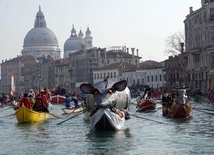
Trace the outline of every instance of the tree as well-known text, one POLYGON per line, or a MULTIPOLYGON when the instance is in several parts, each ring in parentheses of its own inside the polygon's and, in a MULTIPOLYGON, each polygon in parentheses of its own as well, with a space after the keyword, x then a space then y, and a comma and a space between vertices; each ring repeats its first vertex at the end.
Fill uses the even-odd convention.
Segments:
POLYGON ((168 55, 174 55, 172 56, 178 55, 181 51, 182 50, 181 43, 185 43, 185 37, 184 32, 179 31, 177 32, 176 32, 168 37, 166 40, 166 48, 164 53, 168 55))

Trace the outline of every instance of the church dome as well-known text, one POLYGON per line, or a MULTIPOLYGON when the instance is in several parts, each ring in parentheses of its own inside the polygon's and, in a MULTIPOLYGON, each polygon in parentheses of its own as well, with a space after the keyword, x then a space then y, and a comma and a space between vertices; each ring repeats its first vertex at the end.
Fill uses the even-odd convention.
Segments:
POLYGON ((35 46, 58 46, 58 41, 54 33, 49 29, 45 27, 36 27, 32 29, 27 33, 27 35, 25 37, 24 41, 24 45, 23 45, 24 47, 35 46))
POLYGON ((74 25, 73 28, 72 27, 70 38, 68 38, 64 44, 64 52, 69 51, 75 51, 80 50, 84 47, 84 43, 83 40, 76 35, 76 30, 74 29, 74 25))
POLYGON ((36 19, 34 23, 34 28, 33 28, 29 31, 25 37, 24 42, 24 43, 23 47, 36 46, 58 46, 58 42, 56 37, 54 33, 49 29, 47 28, 46 23, 45 17, 42 11, 41 12, 41 7, 39 7, 39 10, 36 15, 36 19))
POLYGON ((58 41, 55 35, 47 26, 46 22, 45 17, 42 11, 41 12, 41 8, 39 5, 39 10, 36 15, 36 19, 34 22, 34 28, 31 29, 26 35, 24 39, 22 54, 23 55, 32 55, 36 57, 51 57, 54 59, 59 59, 60 57, 60 52, 61 52, 59 48, 58 41))
POLYGON ((83 41, 79 38, 69 38, 69 40, 68 38, 64 44, 64 51, 74 51, 81 50, 82 49, 84 45, 83 41))

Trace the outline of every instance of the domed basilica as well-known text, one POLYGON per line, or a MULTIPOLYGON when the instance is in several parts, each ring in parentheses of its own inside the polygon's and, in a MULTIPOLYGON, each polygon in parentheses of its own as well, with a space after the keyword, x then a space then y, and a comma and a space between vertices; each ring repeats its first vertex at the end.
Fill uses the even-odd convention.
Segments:
MULTIPOLYGON (((23 56, 27 55, 31 55, 37 58, 42 57, 55 59, 54 60, 60 59, 60 55, 61 51, 59 47, 58 41, 56 36, 47 26, 44 14, 43 13, 40 6, 39 5, 39 10, 36 15, 36 18, 34 24, 34 28, 31 29, 27 34, 24 39, 23 49, 21 53, 22 53, 23 56)), ((71 32, 70 38, 67 39, 64 44, 64 57, 68 57, 70 52, 71 53, 83 49, 88 49, 92 48, 92 41, 91 32, 88 27, 84 37, 82 36, 84 36, 81 29, 77 37, 77 35, 75 29, 73 25, 71 32)))

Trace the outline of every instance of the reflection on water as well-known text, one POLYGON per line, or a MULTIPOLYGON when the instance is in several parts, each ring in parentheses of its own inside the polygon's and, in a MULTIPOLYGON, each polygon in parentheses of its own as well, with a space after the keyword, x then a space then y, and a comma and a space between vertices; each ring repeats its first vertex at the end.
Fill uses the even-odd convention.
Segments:
POLYGON ((104 154, 121 153, 121 151, 124 152, 124 153, 132 150, 133 143, 131 141, 131 133, 129 132, 129 128, 128 128, 121 131, 96 131, 90 130, 90 131, 87 135, 86 133, 87 140, 89 143, 87 154, 104 154), (108 147, 111 146, 111 148, 108 147))

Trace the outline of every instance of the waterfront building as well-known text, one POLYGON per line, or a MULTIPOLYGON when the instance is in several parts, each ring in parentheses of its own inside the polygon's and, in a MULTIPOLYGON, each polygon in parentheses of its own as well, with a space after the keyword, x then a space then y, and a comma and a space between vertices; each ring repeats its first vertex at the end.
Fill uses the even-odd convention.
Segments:
POLYGON ((126 62, 127 63, 137 66, 139 65, 141 57, 138 56, 138 50, 136 50, 137 53, 135 54, 135 49, 131 47, 132 53, 133 54, 129 54, 129 48, 123 47, 115 49, 111 49, 108 52, 106 48, 95 48, 87 50, 86 49, 82 50, 72 53, 69 54, 70 62, 70 75, 72 75, 71 80, 71 81, 73 88, 75 86, 75 82, 79 83, 83 82, 87 82, 93 84, 94 84, 94 79, 93 71, 100 68, 105 67, 111 64, 120 63, 126 62))
POLYGON ((202 89, 200 90, 205 91, 208 89, 214 89, 214 33, 214 1, 212 0, 201 0, 201 8, 198 9, 194 11, 192 7, 189 8, 189 13, 184 21, 185 27, 185 42, 187 62, 187 82, 192 89, 202 89))

